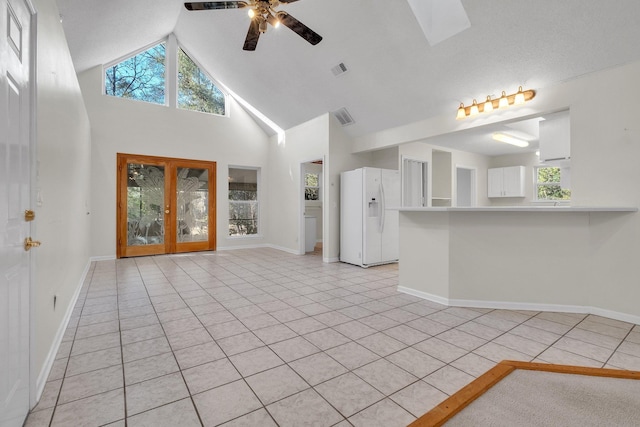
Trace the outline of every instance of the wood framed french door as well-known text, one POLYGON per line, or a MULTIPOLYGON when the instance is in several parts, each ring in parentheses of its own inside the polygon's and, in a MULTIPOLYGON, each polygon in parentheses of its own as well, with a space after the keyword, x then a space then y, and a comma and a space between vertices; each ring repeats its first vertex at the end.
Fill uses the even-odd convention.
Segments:
POLYGON ((125 257, 164 254, 197 251, 216 250, 216 162, 117 153, 117 258, 125 257))

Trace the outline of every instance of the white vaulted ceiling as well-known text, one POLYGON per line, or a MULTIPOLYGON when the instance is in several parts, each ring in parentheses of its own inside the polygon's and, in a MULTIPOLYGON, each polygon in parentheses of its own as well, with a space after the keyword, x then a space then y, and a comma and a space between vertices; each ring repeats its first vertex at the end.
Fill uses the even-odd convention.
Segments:
POLYGON ((186 49, 211 75, 247 101, 282 128, 287 129, 327 112, 346 106, 356 123, 343 129, 353 137, 447 113, 454 115, 459 102, 469 104, 473 98, 483 99, 488 95, 499 95, 502 90, 515 92, 519 84, 536 90, 589 73, 640 59, 640 0, 461 0, 472 26, 433 46, 429 44, 407 0, 303 0, 281 7, 324 37, 318 46, 312 46, 285 27, 271 28, 261 37, 255 52, 244 52, 242 47, 249 23, 245 10, 186 11, 179 0, 57 0, 77 73, 112 61, 164 37, 173 32, 186 49), (336 78, 330 70, 341 61, 349 68, 348 72, 336 78))

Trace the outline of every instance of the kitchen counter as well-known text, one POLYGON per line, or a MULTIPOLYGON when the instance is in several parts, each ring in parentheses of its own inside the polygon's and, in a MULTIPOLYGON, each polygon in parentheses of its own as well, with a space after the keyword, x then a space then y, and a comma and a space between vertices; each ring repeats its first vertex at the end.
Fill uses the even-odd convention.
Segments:
POLYGON ((386 209, 393 210, 397 210, 401 212, 557 212, 638 212, 638 207, 604 207, 582 206, 551 206, 546 205, 542 206, 493 206, 471 207, 391 207, 386 209))
POLYGON ((543 206, 467 207, 463 208, 445 207, 423 208, 399 208, 400 236, 399 290, 417 296, 446 305, 471 307, 590 312, 611 316, 606 282, 597 273, 603 270, 609 273, 607 280, 626 281, 637 279, 616 277, 617 272, 637 260, 615 255, 614 241, 625 239, 633 244, 637 239, 636 235, 617 235, 618 231, 639 211, 635 207, 543 206))

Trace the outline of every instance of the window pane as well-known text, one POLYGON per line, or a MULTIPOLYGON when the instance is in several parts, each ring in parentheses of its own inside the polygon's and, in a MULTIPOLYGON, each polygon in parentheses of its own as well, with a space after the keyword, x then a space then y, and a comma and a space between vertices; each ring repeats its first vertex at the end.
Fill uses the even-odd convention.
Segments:
POLYGON ((539 183, 560 183, 561 173, 561 169, 558 167, 542 167, 538 168, 537 179, 539 183))
POLYGON ((319 175, 317 174, 310 173, 306 173, 305 178, 305 186, 310 187, 318 187, 319 185, 319 175))
POLYGON ((258 169, 251 169, 229 168, 229 187, 229 235, 234 236, 258 234, 258 216, 259 212, 258 197, 258 169))
POLYGON ((560 185, 554 184, 549 185, 538 185, 538 200, 570 200, 571 191, 568 189, 562 189, 560 185))
POLYGON ((178 107, 184 109, 193 110, 208 113, 223 115, 225 114, 225 99, 224 95, 185 53, 182 49, 178 49, 178 55, 179 59, 178 72, 179 91, 178 94, 178 107))
POLYGON ((165 44, 162 43, 105 70, 105 93, 108 95, 144 101, 159 104, 165 104, 165 44))
POLYGON ((164 200, 164 168, 160 166, 153 166, 131 163, 126 166, 128 170, 127 193, 127 246, 155 245, 164 243, 164 214, 163 210, 164 200))
POLYGON ((319 200, 319 188, 305 188, 305 200, 319 200))
POLYGON ((209 220, 208 215, 208 169, 201 169, 183 168, 179 167, 177 170, 177 238, 178 242, 188 242, 207 241, 209 220))

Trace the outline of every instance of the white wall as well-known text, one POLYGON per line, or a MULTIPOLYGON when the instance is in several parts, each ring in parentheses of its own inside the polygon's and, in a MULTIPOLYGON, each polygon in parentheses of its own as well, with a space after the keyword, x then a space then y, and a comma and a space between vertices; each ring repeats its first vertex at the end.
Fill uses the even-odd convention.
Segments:
POLYGON ((328 152, 329 129, 328 120, 329 114, 321 116, 286 131, 284 143, 278 143, 277 138, 273 137, 268 145, 269 153, 269 179, 267 183, 268 187, 269 209, 269 243, 281 249, 294 253, 304 253, 304 248, 300 239, 302 223, 302 211, 304 203, 301 173, 301 164, 311 161, 325 158, 328 152))
MULTIPOLYGON (((96 256, 115 256, 116 208, 116 153, 126 153, 213 161, 217 162, 217 244, 220 248, 235 246, 255 245, 265 243, 268 232, 268 219, 262 218, 260 237, 228 238, 228 166, 248 166, 261 168, 261 187, 265 188, 269 180, 267 164, 269 144, 269 138, 255 122, 233 99, 229 100, 230 117, 223 117, 102 95, 102 67, 98 66, 80 74, 79 78, 91 122, 92 134, 91 188, 93 197, 92 232, 91 255, 96 256)), ((262 193, 260 214, 268 213, 270 198, 262 193)))
POLYGON ((56 3, 52 0, 34 0, 38 22, 37 101, 37 184, 43 204, 36 206, 35 239, 42 241, 42 246, 32 252, 35 259, 35 291, 32 317, 34 321, 34 373, 40 377, 39 381, 46 381, 46 358, 54 343, 58 330, 63 324, 64 317, 81 282, 89 261, 90 223, 90 174, 91 138, 89 122, 61 24, 56 3), (55 311, 53 305, 54 294, 58 298, 55 311))
MULTIPOLYGON (((640 61, 624 66, 592 74, 553 87, 540 89, 535 99, 521 109, 515 109, 506 116, 496 116, 496 120, 500 118, 533 117, 549 112, 571 109, 571 138, 572 206, 640 206, 640 169, 637 164, 640 157, 640 130, 636 115, 637 101, 640 97, 640 61), (600 108, 594 104, 593 93, 608 94, 606 107, 600 108)), ((573 261, 572 265, 587 273, 568 276, 556 282, 559 289, 550 288, 542 291, 561 294, 563 287, 579 290, 575 300, 577 304, 587 302, 605 310, 640 316, 640 288, 637 284, 640 269, 640 213, 614 215, 602 213, 590 215, 588 257, 582 252, 566 253, 573 261), (566 283, 565 278, 573 283, 566 283)), ((361 138, 356 143, 356 149, 374 149, 430 136, 459 129, 464 125, 456 123, 454 118, 448 116, 432 119, 361 138)), ((548 243, 542 244, 537 239, 538 250, 544 250, 549 245, 553 245, 553 238, 549 236, 548 243)), ((474 122, 467 122, 464 126, 472 126, 474 122)), ((572 304, 566 299, 563 304, 572 304)), ((521 245, 527 242, 513 242, 521 245)))

